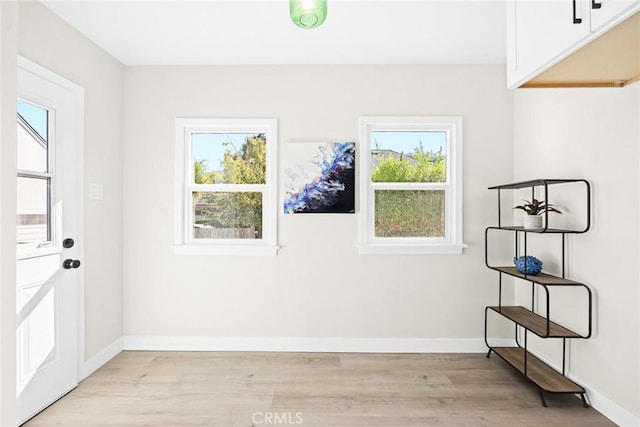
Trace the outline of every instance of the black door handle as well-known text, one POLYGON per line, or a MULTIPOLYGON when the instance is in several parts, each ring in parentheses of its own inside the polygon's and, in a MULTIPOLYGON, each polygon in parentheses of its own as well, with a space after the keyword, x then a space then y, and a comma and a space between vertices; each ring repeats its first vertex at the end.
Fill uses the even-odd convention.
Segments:
POLYGON ((80 267, 81 263, 79 260, 65 259, 63 262, 63 268, 66 269, 76 269, 80 267))
POLYGON ((597 0, 592 0, 591 5, 593 10, 594 9, 600 9, 602 7, 602 3, 599 3, 595 1, 597 0))
POLYGON ((66 248, 72 248, 74 245, 75 244, 74 239, 70 238, 67 238, 63 240, 63 247, 66 248))
POLYGON ((573 24, 580 24, 582 23, 582 19, 576 17, 576 1, 578 0, 573 0, 573 24))

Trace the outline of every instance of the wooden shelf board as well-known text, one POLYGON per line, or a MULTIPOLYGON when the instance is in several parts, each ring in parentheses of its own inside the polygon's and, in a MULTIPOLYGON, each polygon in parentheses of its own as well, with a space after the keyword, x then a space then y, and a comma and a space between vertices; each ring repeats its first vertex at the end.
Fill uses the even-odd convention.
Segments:
POLYGON ((524 358, 526 353, 527 361, 527 373, 525 376, 533 382, 544 391, 552 393, 585 393, 584 388, 572 381, 553 369, 537 358, 519 347, 492 347, 491 349, 513 367, 524 375, 524 358))
POLYGON ((547 322, 546 318, 535 313, 521 306, 491 306, 489 308, 518 324, 531 331, 537 335, 544 338, 548 337, 561 338, 582 338, 580 335, 554 322, 549 322, 549 332, 547 336, 547 322))
POLYGON ((489 268, 509 275, 514 277, 544 285, 580 286, 584 286, 583 284, 578 282, 541 272, 536 275, 525 275, 520 273, 515 267, 501 266, 490 266, 489 268))

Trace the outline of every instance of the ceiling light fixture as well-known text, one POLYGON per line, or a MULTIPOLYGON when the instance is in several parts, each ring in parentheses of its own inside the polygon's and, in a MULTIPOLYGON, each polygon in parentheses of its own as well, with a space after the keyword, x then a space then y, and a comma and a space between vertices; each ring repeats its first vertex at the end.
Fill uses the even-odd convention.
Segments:
POLYGON ((325 21, 327 13, 327 0, 290 0, 290 16, 294 23, 299 27, 305 29, 310 29, 318 27, 325 21))

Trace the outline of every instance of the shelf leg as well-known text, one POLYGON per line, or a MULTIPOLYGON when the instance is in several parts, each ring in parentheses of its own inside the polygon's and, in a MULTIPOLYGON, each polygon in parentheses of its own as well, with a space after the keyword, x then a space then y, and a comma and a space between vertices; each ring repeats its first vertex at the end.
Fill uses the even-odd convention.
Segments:
POLYGON ((586 400, 585 395, 584 393, 581 393, 581 397, 583 404, 584 408, 588 408, 590 407, 586 400))
POLYGON ((492 350, 490 347, 486 356, 488 358, 490 357, 492 350))
POLYGON ((541 401, 543 407, 547 407, 547 403, 546 403, 542 389, 539 389, 539 393, 541 401))

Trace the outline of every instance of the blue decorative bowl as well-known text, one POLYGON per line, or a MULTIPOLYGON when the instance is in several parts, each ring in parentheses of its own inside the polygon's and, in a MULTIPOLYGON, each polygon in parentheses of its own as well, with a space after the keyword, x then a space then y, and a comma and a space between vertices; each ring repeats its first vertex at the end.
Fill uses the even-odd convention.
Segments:
POLYGON ((525 269, 525 257, 523 256, 518 258, 514 258, 514 263, 517 270, 522 274, 532 275, 536 275, 541 272, 542 268, 543 262, 536 258, 532 256, 526 256, 526 270, 525 269))

